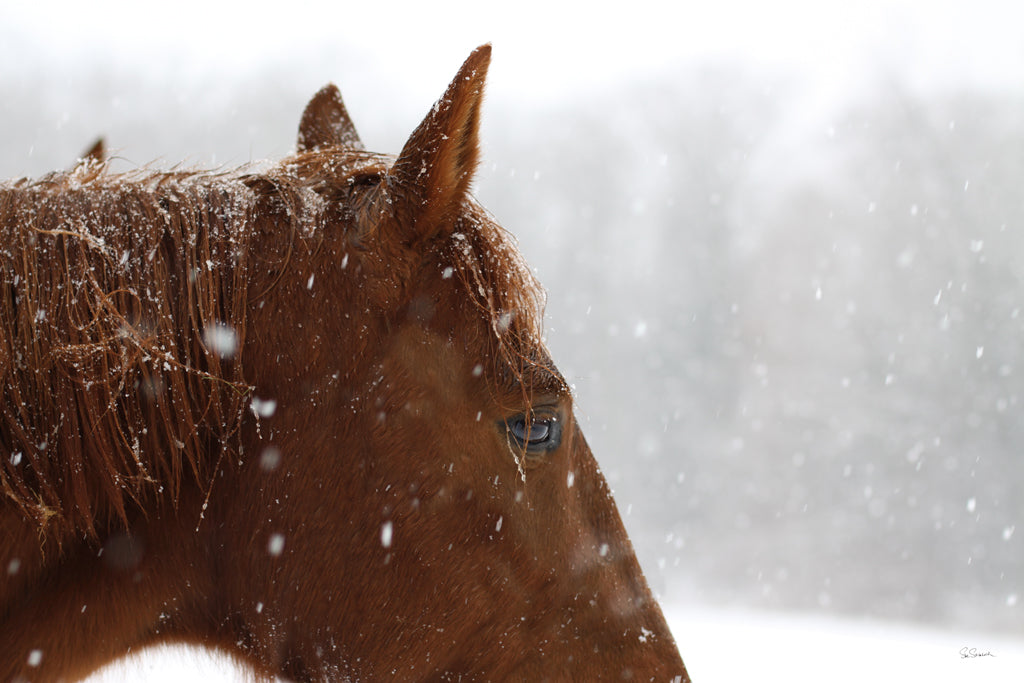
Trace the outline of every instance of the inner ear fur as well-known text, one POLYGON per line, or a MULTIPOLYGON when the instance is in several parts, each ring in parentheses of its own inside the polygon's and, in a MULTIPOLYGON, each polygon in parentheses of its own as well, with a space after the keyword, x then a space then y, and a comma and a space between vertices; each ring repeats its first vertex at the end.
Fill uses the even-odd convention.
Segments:
POLYGON ((466 198, 479 161, 479 123, 485 81, 491 55, 491 46, 487 44, 477 48, 464 63, 444 94, 410 136, 386 178, 386 188, 396 223, 403 232, 406 243, 420 242, 437 234, 466 198))

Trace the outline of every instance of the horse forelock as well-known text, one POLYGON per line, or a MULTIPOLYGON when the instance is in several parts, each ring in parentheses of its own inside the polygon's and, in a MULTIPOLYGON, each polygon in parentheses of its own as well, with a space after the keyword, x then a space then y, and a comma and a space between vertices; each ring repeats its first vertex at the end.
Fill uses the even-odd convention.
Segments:
POLYGON ((543 328, 546 297, 543 289, 522 257, 512 236, 503 229, 485 209, 472 200, 466 202, 465 211, 456 221, 447 252, 466 294, 483 316, 487 325, 487 354, 494 360, 496 380, 505 386, 496 393, 496 397, 521 392, 528 407, 534 386, 554 387, 561 393, 568 393, 568 387, 551 362, 544 341, 543 328))

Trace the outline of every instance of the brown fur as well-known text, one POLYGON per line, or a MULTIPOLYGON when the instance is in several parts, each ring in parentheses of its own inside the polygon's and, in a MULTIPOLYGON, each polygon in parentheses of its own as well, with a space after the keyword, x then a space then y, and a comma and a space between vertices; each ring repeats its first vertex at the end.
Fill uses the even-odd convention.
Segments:
POLYGON ((98 144, 72 171, 0 186, 0 641, 0 681, 78 678, 133 648, 174 640, 223 648, 261 675, 306 680, 688 680, 667 626, 643 579, 610 494, 572 417, 571 395, 541 344, 543 296, 507 235, 467 193, 478 158, 479 111, 490 48, 476 50, 396 159, 366 152, 334 86, 319 91, 302 115, 297 155, 261 172, 110 174, 98 144), (527 450, 506 431, 519 414, 532 427, 547 416, 563 426, 561 441, 547 453, 527 450))

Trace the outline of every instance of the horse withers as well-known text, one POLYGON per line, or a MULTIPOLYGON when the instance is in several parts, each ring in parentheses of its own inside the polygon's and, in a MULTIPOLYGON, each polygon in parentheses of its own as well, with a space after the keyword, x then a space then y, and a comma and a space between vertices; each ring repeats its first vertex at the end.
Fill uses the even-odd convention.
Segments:
POLYGON ((689 680, 663 615, 649 591, 607 486, 573 416, 571 392, 541 343, 542 293, 509 238, 468 193, 478 159, 478 125, 490 47, 475 50, 396 158, 366 152, 333 85, 317 92, 301 118, 297 153, 271 168, 225 172, 111 172, 98 145, 73 170, 0 184, 0 681, 75 680, 130 652, 156 643, 181 642, 224 650, 261 677, 297 680, 678 681, 689 680))

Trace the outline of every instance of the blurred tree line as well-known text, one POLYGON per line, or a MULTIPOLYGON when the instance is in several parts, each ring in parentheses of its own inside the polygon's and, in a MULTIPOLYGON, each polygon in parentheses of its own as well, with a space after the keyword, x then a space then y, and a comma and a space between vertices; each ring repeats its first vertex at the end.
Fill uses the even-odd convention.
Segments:
POLYGON ((1024 132, 1021 93, 919 93, 893 82, 823 117, 807 117, 798 89, 784 82, 770 87, 732 70, 711 70, 680 78, 636 84, 580 106, 562 104, 541 112, 510 112, 486 125, 496 132, 486 157, 496 160, 482 189, 485 202, 515 235, 549 291, 549 340, 555 356, 576 386, 585 430, 608 476, 655 588, 666 595, 741 605, 835 611, 1020 631, 1024 626, 1024 424, 1021 401, 1024 388, 1024 132))

